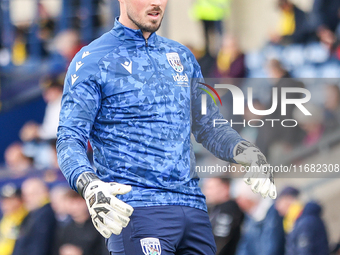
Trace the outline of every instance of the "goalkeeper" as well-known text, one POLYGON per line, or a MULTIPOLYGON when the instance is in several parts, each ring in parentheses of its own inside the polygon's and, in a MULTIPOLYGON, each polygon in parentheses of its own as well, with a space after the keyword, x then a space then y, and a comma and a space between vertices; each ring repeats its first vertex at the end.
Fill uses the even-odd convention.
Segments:
MULTIPOLYGON (((71 187, 82 195, 85 199, 95 227, 107 240, 108 249, 112 255, 121 254, 136 255, 151 254, 155 255, 194 254, 214 255, 216 250, 209 220, 204 196, 198 186, 199 180, 195 173, 195 160, 190 141, 191 134, 217 157, 231 162, 259 166, 267 163, 262 153, 251 144, 243 140, 230 126, 224 125, 214 128, 211 120, 223 118, 212 101, 207 99, 207 115, 201 115, 201 85, 193 80, 202 77, 200 68, 191 52, 181 44, 159 36, 155 33, 160 26, 168 0, 119 0, 121 13, 112 30, 82 49, 71 62, 66 76, 58 134, 57 148, 59 165, 71 187), (93 148, 96 171, 92 168, 87 158, 86 149, 88 138, 93 148)), ((245 179, 254 191, 273 198, 277 195, 271 174, 268 172, 254 177, 250 172, 245 179)))

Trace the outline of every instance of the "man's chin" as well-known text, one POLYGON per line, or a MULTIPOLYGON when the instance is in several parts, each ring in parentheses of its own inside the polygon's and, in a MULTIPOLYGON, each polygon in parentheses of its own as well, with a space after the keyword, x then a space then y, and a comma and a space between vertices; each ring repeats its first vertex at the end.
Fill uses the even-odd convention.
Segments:
POLYGON ((158 31, 158 28, 159 30, 161 24, 156 23, 158 24, 150 23, 152 24, 142 27, 141 30, 143 31, 152 33, 158 31))
POLYGON ((160 27, 161 26, 162 18, 160 20, 158 19, 154 19, 152 20, 148 19, 143 23, 139 22, 131 17, 132 16, 129 16, 130 20, 141 30, 144 32, 148 32, 152 33, 157 31, 160 27))

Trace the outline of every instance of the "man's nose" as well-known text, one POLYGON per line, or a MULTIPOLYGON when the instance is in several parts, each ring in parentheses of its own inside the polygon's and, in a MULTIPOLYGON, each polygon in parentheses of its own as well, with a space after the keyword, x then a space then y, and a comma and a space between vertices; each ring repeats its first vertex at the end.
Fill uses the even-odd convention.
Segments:
POLYGON ((162 0, 152 0, 151 5, 154 6, 161 6, 162 0))

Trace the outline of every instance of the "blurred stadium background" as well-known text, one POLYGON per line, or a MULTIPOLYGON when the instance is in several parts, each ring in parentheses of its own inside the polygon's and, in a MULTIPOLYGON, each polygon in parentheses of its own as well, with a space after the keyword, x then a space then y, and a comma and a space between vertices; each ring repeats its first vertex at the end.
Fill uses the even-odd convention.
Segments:
MULTIPOLYGON (((278 8, 278 3, 286 1, 266 0, 241 0, 227 1, 223 15, 215 25, 223 28, 209 33, 210 46, 207 53, 203 24, 193 9, 195 1, 170 0, 159 34, 182 43, 191 49, 201 64, 203 73, 209 78, 247 78, 253 81, 263 79, 257 90, 259 104, 266 105, 270 98, 270 86, 267 78, 277 78, 275 71, 284 71, 291 77, 300 80, 312 93, 312 104, 317 107, 314 123, 306 122, 307 128, 302 127, 301 139, 284 146, 277 150, 275 141, 270 141, 266 146, 267 151, 277 151, 270 159, 270 163, 283 165, 313 163, 339 164, 340 146, 340 45, 340 16, 333 20, 337 26, 333 27, 318 20, 320 13, 326 16, 329 9, 318 10, 313 0, 300 0, 292 1, 303 14, 301 20, 296 16, 290 29, 284 26, 283 9, 278 8), (229 70, 231 63, 227 62, 227 67, 223 67, 223 54, 237 58, 242 55, 243 60, 240 73, 236 72, 235 77, 229 70), (222 38, 229 36, 229 41, 222 38)), ((119 15, 118 2, 109 0, 1 0, 0 33, 0 189, 11 182, 18 186, 29 177, 37 177, 43 180, 52 188, 65 183, 55 159, 55 132, 52 118, 56 118, 54 102, 60 102, 60 85, 69 62, 79 49, 112 28, 115 16, 119 15)), ((277 183, 279 191, 289 184, 301 189, 303 202, 313 199, 319 200, 324 210, 323 218, 326 222, 330 243, 337 243, 340 239, 340 180, 339 173, 321 178, 287 178, 283 175, 278 174, 277 183)), ((196 144, 197 160, 199 165, 214 165, 223 163, 213 158, 201 147, 196 144)), ((248 130, 238 130, 242 134, 249 135, 255 143, 259 135, 250 134, 248 130)), ((242 83, 242 89, 248 87, 242 83)))

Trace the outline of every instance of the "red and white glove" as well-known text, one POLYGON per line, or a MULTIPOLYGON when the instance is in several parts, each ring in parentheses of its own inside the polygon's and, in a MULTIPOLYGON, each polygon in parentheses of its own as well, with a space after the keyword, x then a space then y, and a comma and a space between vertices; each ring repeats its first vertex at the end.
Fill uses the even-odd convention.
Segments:
POLYGON ((240 164, 250 170, 245 174, 244 178, 245 184, 251 185, 251 188, 254 193, 259 193, 265 198, 268 196, 274 200, 277 196, 276 187, 274 183, 274 179, 272 171, 270 169, 265 156, 262 153, 256 146, 249 142, 245 141, 241 141, 235 146, 234 151, 234 159, 236 163, 240 164))
POLYGON ((77 181, 77 186, 78 192, 82 195, 85 200, 95 228, 106 238, 109 238, 112 234, 119 235, 123 228, 127 226, 130 220, 129 218, 133 212, 133 207, 114 197, 119 194, 125 194, 131 191, 131 186, 117 183, 114 182, 108 183, 101 181, 94 173, 86 172, 80 175, 77 181))

